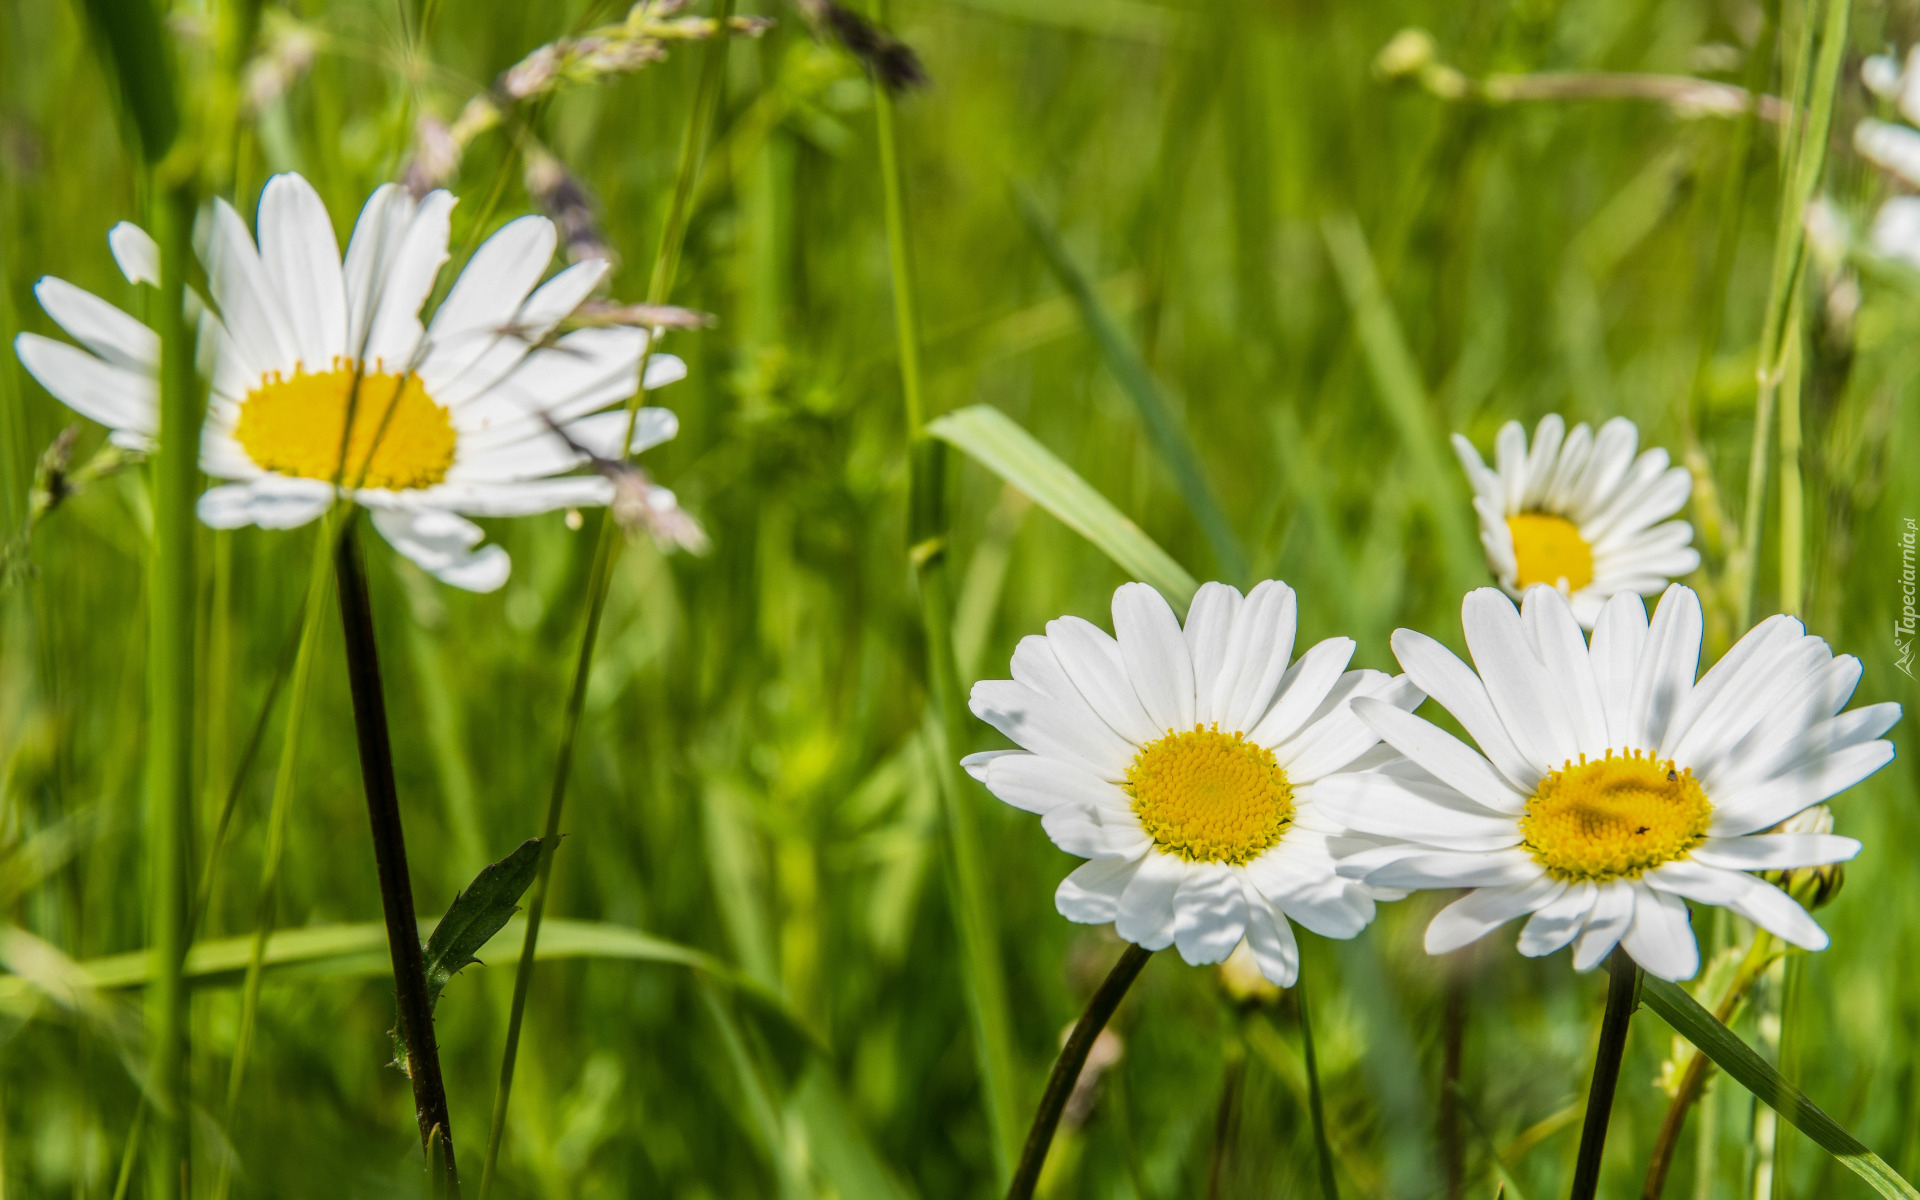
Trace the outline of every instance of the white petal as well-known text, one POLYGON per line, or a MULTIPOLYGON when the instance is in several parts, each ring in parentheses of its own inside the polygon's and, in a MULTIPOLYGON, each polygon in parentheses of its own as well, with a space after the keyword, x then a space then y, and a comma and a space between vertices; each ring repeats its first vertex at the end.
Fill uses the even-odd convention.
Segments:
POLYGON ((1468 594, 1463 603, 1463 630, 1475 664, 1494 708, 1519 750, 1543 773, 1570 761, 1579 750, 1566 709, 1532 646, 1519 613, 1510 599, 1496 589, 1482 588, 1468 594))
POLYGON ((1521 883, 1544 875, 1542 869, 1526 851, 1515 848, 1488 852, 1445 852, 1414 855, 1380 868, 1368 874, 1366 881, 1370 885, 1394 888, 1492 888, 1521 883))
POLYGON ((436 343, 473 331, 494 333, 510 325, 551 262, 557 238, 551 220, 529 214, 508 222, 486 240, 470 259, 434 315, 430 329, 436 343))
POLYGON ((1026 752, 1018 750, 994 750, 968 754, 961 759, 961 765, 973 779, 984 784, 987 778, 988 770, 992 762, 999 758, 1026 755, 1026 752))
POLYGON ((1685 585, 1674 584, 1666 590, 1654 613, 1634 681, 1628 721, 1629 748, 1653 750, 1662 744, 1675 712, 1690 694, 1697 669, 1703 624, 1699 597, 1685 585))
POLYGON ((1698 946, 1690 925, 1690 916, 1685 902, 1678 897, 1635 882, 1634 916, 1621 941, 1628 954, 1649 974, 1672 981, 1691 978, 1699 969, 1698 946))
POLYGON ((1577 750, 1592 758, 1603 758, 1610 747, 1607 722, 1589 655, 1589 647, 1565 598, 1552 588, 1540 586, 1529 589, 1523 604, 1523 620, 1556 693, 1564 702, 1577 750))
POLYGON ((1504 486, 1505 495, 1504 512, 1515 513, 1523 510, 1528 481, 1528 454, 1526 433, 1518 421, 1507 421, 1498 432, 1495 443, 1496 468, 1504 486))
POLYGON ((1183 629, 1194 666, 1197 722, 1204 725, 1221 721, 1221 716, 1215 711, 1214 692, 1224 663, 1236 616, 1245 600, 1237 589, 1223 583, 1207 582, 1200 587, 1191 603, 1183 629))
POLYGON ((1394 631, 1391 647, 1412 681, 1455 717, 1513 789, 1528 793, 1537 785, 1545 770, 1522 754, 1494 710, 1481 680, 1470 668, 1443 645, 1427 635, 1405 628, 1394 631))
POLYGON ((1713 837, 1734 837, 1766 829, 1856 784, 1892 760, 1895 751, 1891 742, 1873 741, 1824 756, 1802 768, 1741 791, 1735 796, 1718 798, 1709 831, 1713 837))
POLYGON ((474 549, 485 536, 478 526, 455 513, 436 510, 375 509, 372 522, 395 549, 442 582, 473 592, 492 592, 504 584, 511 569, 506 550, 491 544, 474 549))
POLYGON ((1578 971, 1586 971, 1598 964, 1615 948, 1633 920, 1635 905, 1635 892, 1631 883, 1622 878, 1599 884, 1593 908, 1589 914, 1585 925, 1574 944, 1573 967, 1578 971))
POLYGON ((1246 937, 1262 975, 1277 986, 1290 987, 1297 981, 1299 960, 1297 942, 1286 919, 1256 895, 1248 897, 1248 917, 1246 937))
POLYGON ((1622 592, 1607 601, 1594 625, 1589 654, 1592 670, 1608 729, 1608 746, 1617 751, 1646 748, 1639 745, 1631 721, 1633 685, 1648 635, 1648 622, 1643 602, 1637 594, 1622 592))
MULTIPOLYGON (((568 422, 564 427, 570 440, 601 458, 614 459, 621 457, 620 440, 629 423, 628 413, 617 409, 568 422)), ((678 418, 671 410, 650 407, 639 409, 633 416, 633 431, 627 453, 638 454, 672 439, 678 433, 678 418)))
POLYGON ((1440 780, 1476 802, 1498 812, 1519 813, 1524 807, 1526 797, 1512 789, 1485 758, 1430 722, 1372 698, 1354 700, 1354 710, 1381 738, 1440 780))
POLYGON ((1268 708, 1288 668, 1296 635, 1297 599, 1292 589, 1283 582, 1270 580, 1257 585, 1247 597, 1235 617, 1225 657, 1213 690, 1212 708, 1223 729, 1249 732, 1268 708))
POLYGON ((1117 920, 1121 898, 1140 868, 1142 859, 1096 859, 1083 864, 1064 879, 1056 890, 1056 908, 1064 918, 1083 924, 1103 924, 1117 920))
POLYGON ((1306 726, 1342 678, 1355 650, 1353 639, 1337 637, 1327 639, 1310 648, 1282 677, 1273 704, 1248 732, 1248 739, 1269 746, 1277 746, 1292 738, 1306 726))
POLYGON ((209 290, 237 352, 249 373, 256 379, 275 371, 290 374, 301 357, 281 299, 268 277, 253 240, 240 216, 223 200, 216 198, 199 237, 201 257, 207 272, 209 290))
POLYGON ((158 432, 157 385, 153 377, 116 367, 75 347, 31 333, 22 333, 15 338, 15 350, 23 366, 55 397, 84 416, 116 430, 125 430, 150 438, 158 432))
POLYGON ((1441 910, 1432 920, 1425 935, 1425 947, 1431 955, 1444 954, 1472 943, 1506 922, 1537 909, 1558 896, 1564 885, 1540 873, 1536 878, 1503 886, 1483 888, 1472 892, 1441 910))
POLYGON ((300 362, 312 374, 330 370, 335 356, 352 356, 353 348, 348 345, 346 295, 337 240, 325 206, 310 184, 296 173, 273 176, 262 191, 258 216, 259 252, 266 277, 284 305, 292 339, 300 362))
POLYGON ((1783 833, 1732 838, 1710 838, 1690 853, 1694 860, 1706 866, 1743 871, 1782 869, 1822 865, 1847 861, 1856 857, 1863 845, 1855 839, 1829 834, 1783 833))
POLYGON ((414 366, 424 331, 418 315, 448 255, 447 244, 454 198, 444 191, 435 191, 419 202, 389 255, 380 262, 374 278, 371 309, 373 316, 367 330, 364 359, 395 372, 414 366))
POLYGON ((1233 870, 1221 864, 1211 864, 1189 870, 1174 896, 1174 940, 1183 959, 1192 966, 1223 962, 1242 939, 1247 924, 1248 906, 1239 877, 1233 870))
POLYGON ((1014 807, 1042 815, 1063 804, 1072 804, 1128 810, 1128 797, 1119 787, 1069 762, 1033 754, 1012 753, 1002 755, 984 763, 977 776, 997 798, 1014 807))
POLYGON ((1174 856, 1150 851, 1143 859, 1136 874, 1122 895, 1115 923, 1116 933, 1122 938, 1149 950, 1163 949, 1172 943, 1175 918, 1173 899, 1188 870, 1187 864, 1174 856))
POLYGON ((1598 896, 1598 888, 1591 882, 1583 881, 1576 884, 1561 884, 1566 889, 1554 899, 1536 911, 1522 931, 1518 944, 1520 953, 1529 957, 1541 957, 1555 952, 1569 944, 1582 930, 1598 896))
POLYGON ((357 495, 368 507, 436 507, 473 516, 522 516, 554 511, 562 508, 603 506, 612 500, 613 484, 598 474, 541 479, 518 482, 454 482, 404 494, 364 491, 357 495))
POLYGON ((44 310, 63 330, 114 366, 144 374, 155 372, 159 364, 160 346, 158 335, 128 314, 102 299, 56 277, 48 276, 37 281, 34 291, 44 310))
POLYGON ((1311 785, 1311 798, 1316 811, 1347 829, 1417 842, 1433 848, 1481 851, 1518 845, 1522 838, 1514 817, 1492 813, 1441 782, 1398 777, 1380 772, 1334 774, 1311 785))
POLYGON ((1807 912, 1783 890, 1753 875, 1710 867, 1700 863, 1682 860, 1664 864, 1644 876, 1648 886, 1706 904, 1725 907, 1793 944, 1809 950, 1825 949, 1830 939, 1807 912))
POLYGON ((108 238, 111 253, 129 283, 159 286, 160 280, 160 259, 159 248, 153 238, 137 225, 123 221, 118 223, 109 231, 108 238))
POLYGON ((1022 640, 1014 657, 1014 681, 982 681, 974 685, 970 702, 971 711, 1029 750, 1078 763, 1104 779, 1120 783, 1137 751, 1102 722, 1073 688, 1044 637, 1031 636, 1022 640))
POLYGON ((1148 584, 1132 583, 1117 588, 1112 607, 1115 631, 1128 674, 1144 708, 1159 731, 1192 729, 1195 723, 1195 698, 1192 662, 1182 630, 1166 600, 1148 584))
POLYGON ((1348 700, 1343 700, 1333 711, 1315 720, 1285 745, 1281 764, 1295 787, 1310 783, 1345 767, 1378 743, 1378 734, 1352 710, 1352 699, 1370 699, 1407 712, 1416 707, 1426 698, 1406 676, 1392 677, 1370 672, 1349 672, 1349 676, 1369 676, 1348 700))
POLYGON ((1536 426, 1526 466, 1527 486, 1522 499, 1521 508, 1531 509, 1540 507, 1545 499, 1565 433, 1564 419, 1558 414, 1548 414, 1542 418, 1536 426))
POLYGON ((1103 804, 1068 803, 1053 807, 1042 817, 1042 825, 1051 840, 1063 851, 1084 858, 1138 858, 1152 843, 1130 810, 1103 804))
POLYGON ((250 525, 271 529, 293 528, 306 524, 321 515, 333 501, 335 489, 326 481, 277 476, 266 476, 250 482, 212 487, 199 497, 196 508, 200 520, 212 528, 229 529, 250 525))
POLYGON ((1047 637, 1060 664, 1088 705, 1121 737, 1141 747, 1161 739, 1165 733, 1148 715, 1126 670, 1119 645, 1103 631, 1083 619, 1069 616, 1047 622, 1047 637))

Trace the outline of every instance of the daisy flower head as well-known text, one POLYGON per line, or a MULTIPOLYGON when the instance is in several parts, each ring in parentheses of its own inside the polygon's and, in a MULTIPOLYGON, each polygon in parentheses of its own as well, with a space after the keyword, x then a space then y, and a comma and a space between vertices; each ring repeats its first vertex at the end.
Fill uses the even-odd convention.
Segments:
MULTIPOLYGON (((609 269, 605 260, 584 260, 542 282, 557 242, 552 222, 532 215, 507 223, 477 250, 425 325, 419 315, 446 260, 453 196, 441 190, 416 200, 395 184, 378 189, 364 207, 342 258, 326 209, 314 189, 297 174, 270 179, 260 197, 257 243, 231 205, 217 200, 196 231, 212 306, 198 305, 203 358, 212 388, 200 453, 202 470, 224 482, 201 495, 198 514, 209 526, 287 528, 307 523, 342 495, 371 510, 373 523, 397 550, 446 583, 480 592, 503 585, 511 564, 468 516, 510 516, 610 502, 616 489, 610 478, 575 471, 594 457, 619 458, 627 414, 603 410, 634 393, 646 334, 629 328, 582 329, 551 339, 555 326, 587 298, 609 269)), ((77 411, 109 426, 119 444, 143 448, 156 431, 158 340, 150 329, 103 300, 49 276, 35 290, 48 314, 86 349, 26 333, 15 342, 22 362, 51 393, 77 411)), ((157 249, 144 231, 122 222, 109 243, 129 282, 157 283, 157 249)), ((672 438, 678 427, 672 412, 640 409, 629 448, 636 452, 672 438)), ((648 361, 647 388, 684 377, 682 362, 658 353, 648 361)))
POLYGON ((1684 507, 1692 486, 1687 469, 1673 466, 1665 449, 1653 448, 1635 456, 1639 432, 1632 421, 1616 416, 1595 432, 1582 422, 1569 433, 1561 416, 1549 415, 1538 422, 1531 445, 1520 423, 1508 421, 1496 435, 1494 468, 1488 468, 1469 440, 1457 433, 1451 440, 1475 493, 1474 502, 1489 566, 1505 590, 1516 599, 1536 583, 1555 588, 1568 598, 1582 627, 1591 629, 1604 603, 1617 592, 1651 595, 1699 565, 1699 554, 1691 547, 1692 527, 1683 520, 1667 520, 1684 507))
POLYGON ((1437 915, 1425 935, 1429 953, 1447 953, 1520 916, 1531 916, 1518 939, 1522 954, 1540 957, 1572 944, 1576 969, 1586 970, 1620 944, 1649 973, 1672 980, 1692 977, 1700 963, 1685 901, 1725 907, 1790 943, 1813 951, 1827 946, 1827 934, 1790 895, 1755 874, 1842 862, 1859 853, 1861 843, 1817 828, 1776 827, 1863 779, 1892 759, 1893 745, 1882 738, 1902 711, 1892 702, 1844 711, 1862 667, 1786 615, 1761 622, 1696 680, 1703 621, 1697 594, 1678 583, 1668 588, 1649 623, 1641 597, 1628 592, 1609 599, 1588 642, 1565 598, 1549 587, 1530 588, 1520 609, 1496 589, 1478 589, 1463 602, 1463 622, 1472 668, 1430 637, 1403 628, 1394 634, 1394 651, 1413 682, 1451 714, 1479 745, 1477 751, 1413 713, 1360 698, 1354 711, 1406 759, 1370 773, 1343 775, 1320 783, 1320 802, 1330 818, 1391 843, 1342 854, 1342 873, 1383 887, 1472 889, 1437 915))
POLYGON ((1246 594, 1218 582, 1200 587, 1183 628, 1163 596, 1146 584, 1123 585, 1113 597, 1114 638, 1086 620, 1066 616, 1021 641, 1011 661, 1012 680, 981 681, 972 688, 971 710, 1023 748, 971 755, 963 765, 1003 802, 1041 815, 1044 830, 1060 849, 1090 860, 1067 876, 1055 893, 1058 912, 1074 922, 1114 925, 1120 937, 1152 951, 1174 944, 1189 964, 1220 963, 1245 939, 1263 976, 1284 987, 1297 978, 1298 952, 1290 920, 1327 937, 1353 937, 1374 917, 1374 890, 1339 875, 1328 843, 1342 831, 1319 812, 1318 791, 1325 779, 1374 751, 1379 737, 1351 711, 1358 696, 1404 711, 1423 699, 1406 678, 1347 668, 1356 644, 1346 637, 1323 640, 1290 664, 1296 629, 1296 598, 1287 584, 1268 580, 1246 594))

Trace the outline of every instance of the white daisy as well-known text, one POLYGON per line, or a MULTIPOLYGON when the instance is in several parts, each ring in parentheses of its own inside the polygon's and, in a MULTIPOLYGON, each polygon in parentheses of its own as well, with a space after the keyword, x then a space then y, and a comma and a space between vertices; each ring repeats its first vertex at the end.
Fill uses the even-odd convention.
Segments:
POLYGON ((1286 584, 1269 580, 1244 597, 1233 587, 1211 582, 1198 590, 1184 629, 1157 590, 1135 582, 1116 591, 1112 610, 1118 641, 1087 621, 1065 616, 1021 641, 1012 660, 1012 680, 982 681, 972 689, 971 710, 1026 749, 971 755, 964 766, 1005 803, 1042 815, 1045 831, 1064 851, 1093 860, 1072 872, 1057 889, 1056 907, 1070 921, 1114 924, 1120 937, 1154 951, 1175 943, 1189 964, 1221 962, 1245 937, 1264 976, 1285 987, 1297 978, 1298 953, 1289 918, 1326 937, 1351 938, 1373 918, 1372 889, 1339 876, 1327 842, 1342 831, 1319 814, 1317 794, 1325 779, 1375 748, 1379 739, 1350 709, 1356 696, 1408 710, 1423 698, 1405 678, 1346 668, 1356 644, 1346 637, 1323 640, 1289 667, 1296 626, 1296 596, 1286 584))
POLYGON ((1425 935, 1429 952, 1447 953, 1520 916, 1532 914, 1519 939, 1521 953, 1538 957, 1573 943, 1576 969, 1593 967, 1619 943, 1648 972, 1669 980, 1692 977, 1699 961, 1685 900, 1726 907, 1798 947, 1823 949, 1828 937, 1797 902, 1753 873, 1850 860, 1860 843, 1824 832, 1766 832, 1871 774, 1893 757, 1893 746, 1880 738, 1901 715, 1891 702, 1842 712, 1862 673, 1857 658, 1836 655, 1792 617, 1774 616, 1754 628, 1696 683, 1703 617, 1693 590, 1670 586, 1649 625, 1641 598, 1626 592, 1607 602, 1588 645, 1563 597, 1549 587, 1532 588, 1521 611, 1491 587, 1469 593, 1462 610, 1472 669, 1430 637, 1401 628, 1393 647, 1408 676, 1472 734, 1479 752, 1409 712, 1362 698, 1353 707, 1407 762, 1321 781, 1319 795, 1325 817, 1397 843, 1342 856, 1342 873, 1384 887, 1474 889, 1438 914, 1425 935))
POLYGON ((1567 434, 1562 417, 1550 414, 1538 423, 1531 447, 1518 421, 1503 425, 1495 442, 1496 469, 1489 469, 1466 437, 1455 433, 1452 442, 1473 488, 1488 564, 1505 590, 1517 598, 1535 583, 1555 587, 1569 598, 1581 627, 1590 629, 1607 599, 1620 591, 1651 595, 1700 564, 1688 522, 1669 519, 1684 506, 1691 490, 1691 477, 1684 467, 1671 467, 1667 451, 1655 447, 1635 457, 1639 431, 1627 418, 1612 418, 1595 434, 1583 422, 1567 434))
MULTIPOLYGON (((314 520, 340 492, 372 511, 374 523, 397 549, 446 583, 476 591, 496 590, 509 572, 508 555, 462 514, 504 517, 609 502, 615 485, 599 474, 571 474, 594 454, 614 459, 627 419, 623 411, 600 411, 633 394, 645 335, 636 329, 582 329, 533 347, 590 294, 609 268, 603 260, 583 261, 540 283, 556 247, 554 227, 545 217, 525 216, 504 226, 475 253, 425 327, 418 316, 446 259, 452 196, 441 190, 416 201, 396 185, 383 186, 366 203, 342 260, 325 207, 306 180, 288 173, 271 179, 260 197, 258 246, 233 208, 218 200, 198 232, 214 310, 200 313, 212 394, 201 447, 201 468, 224 481, 201 496, 198 513, 209 526, 288 528, 314 520)), ((27 369, 62 402, 111 428, 116 443, 142 448, 157 431, 157 336, 122 310, 50 276, 35 287, 47 313, 89 351, 27 333, 15 341, 27 369)), ((108 237, 116 259, 130 282, 158 282, 157 249, 145 232, 123 222, 108 237)), ((673 437, 678 425, 670 411, 641 409, 630 448, 637 452, 673 437)), ((680 360, 656 353, 648 364, 648 388, 684 377, 680 360)))

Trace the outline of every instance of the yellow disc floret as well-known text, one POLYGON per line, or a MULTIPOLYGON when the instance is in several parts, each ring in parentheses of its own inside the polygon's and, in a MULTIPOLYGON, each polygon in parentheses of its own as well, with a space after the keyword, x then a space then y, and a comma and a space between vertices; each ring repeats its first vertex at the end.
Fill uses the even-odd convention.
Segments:
POLYGON ((1537 584, 1578 592, 1592 582, 1594 573, 1592 550, 1573 523, 1562 516, 1538 512, 1527 512, 1508 517, 1507 523, 1512 538, 1517 566, 1517 586, 1522 589, 1537 584))
POLYGON ((1128 770, 1125 788, 1140 824, 1160 849, 1191 862, 1247 863, 1278 842, 1292 821, 1294 809, 1291 785, 1270 748, 1247 741, 1241 733, 1223 734, 1213 727, 1195 726, 1191 732, 1174 732, 1141 748, 1128 770))
POLYGON ((454 458, 456 435, 447 410, 433 401, 415 374, 398 375, 371 369, 360 372, 336 359, 333 370, 318 374, 299 369, 289 378, 274 372, 254 388, 242 404, 233 436, 258 466, 280 474, 341 482, 350 487, 398 490, 424 488, 442 482, 454 458), (343 434, 350 405, 353 423, 342 463, 343 434))
POLYGON ((1610 752, 1603 760, 1570 762, 1541 781, 1520 822, 1524 847, 1554 878, 1572 882, 1635 878, 1662 864, 1685 857, 1706 838, 1713 807, 1690 770, 1636 751, 1621 757, 1610 752))

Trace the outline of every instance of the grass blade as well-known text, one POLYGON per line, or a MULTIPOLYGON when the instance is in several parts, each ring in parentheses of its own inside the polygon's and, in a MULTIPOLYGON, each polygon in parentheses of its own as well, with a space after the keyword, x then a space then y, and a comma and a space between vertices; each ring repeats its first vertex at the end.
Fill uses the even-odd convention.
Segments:
POLYGON ((1334 1172, 1333 1157, 1326 1129, 1322 1091, 1315 1043, 1304 989, 1296 983, 1294 997, 1297 1004, 1309 1101, 1309 1110, 1315 1144, 1320 1188, 1323 1200, 1340 1200, 1334 1172))
POLYGON ((1176 608, 1185 609, 1199 583, 1136 524, 1029 433, 998 409, 980 404, 945 414, 928 425, 927 433, 958 448, 1022 492, 1110 557, 1124 570, 1161 591, 1176 608))
POLYGON ((1344 294, 1352 307, 1363 353, 1383 405, 1415 467, 1445 549, 1452 592, 1462 594, 1487 582, 1477 539, 1467 520, 1470 509, 1462 477, 1442 460, 1443 433, 1434 420, 1432 406, 1359 224, 1349 213, 1326 218, 1322 231, 1344 294))
POLYGON ((1090 280, 1070 256, 1054 228, 1029 195, 1018 190, 1015 200, 1025 223, 1063 287, 1068 291, 1112 375, 1133 401, 1150 438, 1203 531, 1224 577, 1244 581, 1248 569, 1245 553, 1210 486, 1193 441, 1170 408, 1159 385, 1118 324, 1104 308, 1090 280))
POLYGON ((1889 1200, 1920 1200, 1920 1193, 1891 1167, 1826 1114, 1753 1049, 1711 1014, 1678 984, 1646 976, 1641 993, 1643 1002, 1742 1086, 1889 1200))

